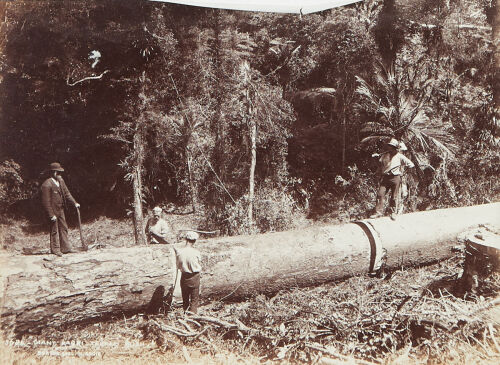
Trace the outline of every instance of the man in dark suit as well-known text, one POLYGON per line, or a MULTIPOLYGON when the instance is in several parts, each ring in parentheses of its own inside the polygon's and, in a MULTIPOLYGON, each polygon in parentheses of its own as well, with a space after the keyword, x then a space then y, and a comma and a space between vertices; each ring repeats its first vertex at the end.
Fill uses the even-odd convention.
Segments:
POLYGON ((42 192, 42 204, 50 220, 51 225, 50 234, 50 243, 51 253, 62 256, 62 253, 72 253, 77 251, 73 250, 68 240, 68 228, 65 217, 64 209, 67 205, 67 201, 70 201, 76 208, 80 207, 71 194, 60 174, 64 170, 59 163, 55 162, 50 164, 50 177, 44 181, 41 188, 42 192))

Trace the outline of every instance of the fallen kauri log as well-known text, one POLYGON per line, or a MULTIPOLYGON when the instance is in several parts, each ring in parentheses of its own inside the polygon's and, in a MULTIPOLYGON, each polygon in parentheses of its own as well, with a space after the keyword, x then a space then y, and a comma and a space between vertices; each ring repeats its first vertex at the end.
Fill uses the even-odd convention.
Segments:
MULTIPOLYGON (((250 236, 240 236, 201 241, 195 245, 202 253, 202 299, 207 300, 225 297, 241 298, 260 293, 274 293, 282 289, 315 285, 338 280, 373 270, 384 255, 388 267, 412 266, 430 263, 450 257, 452 247, 456 245, 458 234, 482 224, 500 225, 500 202, 485 205, 420 212, 403 215, 393 222, 388 217, 341 225, 313 226, 299 230, 250 236)), ((33 332, 47 326, 60 327, 73 322, 84 322, 103 317, 139 312, 155 306, 158 298, 173 284, 175 276, 175 262, 171 245, 148 246, 104 249, 60 256, 51 255, 29 256, 0 254, 1 274, 0 298, 2 329, 16 333, 33 332)))

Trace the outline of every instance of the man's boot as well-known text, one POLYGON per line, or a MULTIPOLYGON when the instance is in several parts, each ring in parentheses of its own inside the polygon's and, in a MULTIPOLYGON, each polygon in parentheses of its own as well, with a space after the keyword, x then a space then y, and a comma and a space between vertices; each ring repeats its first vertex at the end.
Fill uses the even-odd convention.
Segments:
POLYGON ((398 214, 398 210, 397 205, 395 207, 391 207, 391 210, 390 219, 394 221, 397 219, 398 214))
POLYGON ((70 248, 62 253, 66 254, 71 253, 76 253, 81 252, 73 248, 70 248))
POLYGON ((52 240, 53 238, 51 237, 51 243, 50 248, 51 253, 56 255, 60 257, 61 256, 64 254, 62 253, 59 245, 57 241, 58 239, 57 235, 55 238, 55 242, 53 241, 52 240))

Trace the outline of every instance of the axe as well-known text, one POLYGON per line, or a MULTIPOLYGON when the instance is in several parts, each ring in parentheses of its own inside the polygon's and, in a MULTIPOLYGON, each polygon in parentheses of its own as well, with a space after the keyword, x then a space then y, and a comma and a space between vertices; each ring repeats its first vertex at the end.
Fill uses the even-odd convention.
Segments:
POLYGON ((163 299, 165 304, 166 303, 171 309, 172 307, 173 301, 173 297, 177 282, 179 270, 177 266, 177 250, 175 246, 173 248, 175 253, 176 259, 175 268, 176 266, 176 273, 175 277, 174 284, 170 286, 166 296, 165 295, 163 299))
POLYGON ((79 232, 83 251, 87 251, 88 249, 88 247, 84 240, 82 232, 81 223, 81 218, 80 211, 78 207, 76 207, 77 214, 78 218, 79 232))

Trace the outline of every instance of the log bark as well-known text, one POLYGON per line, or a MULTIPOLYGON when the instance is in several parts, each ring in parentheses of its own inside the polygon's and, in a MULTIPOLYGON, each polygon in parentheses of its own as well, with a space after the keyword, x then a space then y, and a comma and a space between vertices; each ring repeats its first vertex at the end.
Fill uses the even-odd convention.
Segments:
MULTIPOLYGON (((481 224, 500 225, 500 203, 485 205, 414 213, 401 216, 394 222, 386 217, 355 224, 313 226, 300 230, 249 236, 241 236, 200 241, 195 245, 202 252, 202 299, 208 300, 226 297, 237 299, 261 293, 271 294, 283 289, 317 285, 369 272, 375 257, 385 250, 389 267, 421 265, 451 257, 458 235, 481 224)), ((172 245, 156 245, 141 247, 113 248, 59 256, 51 255, 29 256, 4 254, 0 255, 2 274, 0 290, 2 328, 19 333, 36 331, 47 326, 59 327, 74 322, 84 322, 107 316, 127 314, 146 310, 162 299, 165 290, 171 286, 176 278, 172 245)))
POLYGON ((59 327, 69 323, 89 321, 114 314, 142 311, 147 309, 155 293, 173 281, 174 270, 171 258, 170 247, 162 246, 153 250, 148 247, 135 247, 106 249, 65 255, 61 258, 54 255, 27 256, 2 254, 0 258, 2 278, 2 285, 0 289, 2 311, 1 315, 2 327, 17 333, 36 331, 46 326, 59 327))
POLYGON ((398 216, 397 220, 391 224, 388 217, 367 221, 374 227, 380 238, 384 250, 386 250, 387 264, 389 268, 409 267, 418 265, 429 264, 450 256, 450 248, 457 244, 459 236, 476 227, 489 224, 496 227, 500 226, 500 203, 494 203, 467 207, 444 209, 411 213, 398 216))

